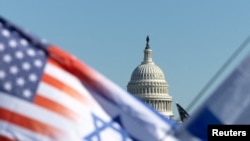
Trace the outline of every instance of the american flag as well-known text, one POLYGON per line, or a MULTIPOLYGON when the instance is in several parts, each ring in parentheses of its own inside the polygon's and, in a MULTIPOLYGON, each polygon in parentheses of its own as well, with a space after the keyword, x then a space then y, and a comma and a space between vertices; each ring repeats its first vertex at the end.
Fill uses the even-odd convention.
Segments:
POLYGON ((77 141, 77 134, 81 135, 80 133, 82 124, 80 123, 83 115, 83 109, 85 109, 91 105, 91 97, 86 96, 88 93, 78 78, 69 72, 63 69, 61 65, 54 60, 50 58, 46 49, 48 45, 38 41, 36 43, 31 41, 30 37, 26 36, 24 32, 13 25, 9 24, 2 18, 0 20, 0 102, 0 140, 16 140, 16 139, 24 141, 35 140, 42 140, 46 141, 55 140, 73 140, 77 141))
POLYGON ((158 113, 113 83, 105 77, 68 53, 53 45, 44 42, 28 33, 5 19, 0 17, 0 140, 7 141, 96 141, 152 141, 167 138, 171 140, 175 140, 173 136, 168 136, 175 124, 171 120, 164 118, 158 113))

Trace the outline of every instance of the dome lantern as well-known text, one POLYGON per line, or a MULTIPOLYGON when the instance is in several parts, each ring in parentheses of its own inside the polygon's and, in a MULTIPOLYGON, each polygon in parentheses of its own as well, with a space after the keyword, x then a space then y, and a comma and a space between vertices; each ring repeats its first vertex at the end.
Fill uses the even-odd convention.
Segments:
POLYGON ((146 39, 146 46, 144 50, 144 59, 142 63, 143 64, 149 63, 153 63, 152 56, 152 51, 149 45, 149 39, 150 41, 149 36, 147 36, 146 39))

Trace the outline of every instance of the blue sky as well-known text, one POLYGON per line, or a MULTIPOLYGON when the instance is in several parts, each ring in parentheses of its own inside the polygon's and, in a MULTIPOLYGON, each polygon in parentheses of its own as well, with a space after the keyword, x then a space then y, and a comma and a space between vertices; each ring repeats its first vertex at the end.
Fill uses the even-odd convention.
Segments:
MULTIPOLYGON (((185 108, 189 105, 194 98, 222 65, 247 37, 250 33, 250 1, 244 0, 237 1, 233 0, 214 0, 206 1, 192 0, 179 2, 167 0, 151 1, 140 0, 134 1, 119 1, 115 0, 101 1, 80 0, 70 1, 52 1, 48 0, 38 1, 31 0, 21 1, 13 0, 3 1, 0 1, 0 15, 23 27, 54 44, 73 54, 83 61, 109 78, 120 86, 125 89, 132 72, 141 62, 143 58, 143 50, 145 47, 145 39, 148 34, 150 37, 150 45, 153 51, 153 59, 156 64, 161 67, 164 72, 169 85, 169 91, 174 101, 179 103, 185 108)), ((194 105, 193 109, 216 88, 221 81, 249 51, 250 47, 247 47, 237 58, 220 78, 213 85, 201 100, 194 105)), ((177 118, 176 108, 173 104, 173 108, 177 118)))

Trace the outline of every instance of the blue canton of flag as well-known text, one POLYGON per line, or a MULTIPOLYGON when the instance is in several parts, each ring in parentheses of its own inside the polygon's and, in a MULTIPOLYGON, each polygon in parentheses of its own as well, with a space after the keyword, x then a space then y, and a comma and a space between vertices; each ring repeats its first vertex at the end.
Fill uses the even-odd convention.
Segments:
POLYGON ((21 38, 18 34, 11 34, 10 31, 3 27, 3 25, 0 25, 0 34, 1 32, 0 41, 0 57, 1 55, 0 64, 0 86, 1 84, 0 90, 6 94, 10 94, 27 101, 33 101, 39 81, 43 72, 44 64, 45 66, 46 57, 44 53, 41 49, 35 48, 29 44, 25 38, 21 38))

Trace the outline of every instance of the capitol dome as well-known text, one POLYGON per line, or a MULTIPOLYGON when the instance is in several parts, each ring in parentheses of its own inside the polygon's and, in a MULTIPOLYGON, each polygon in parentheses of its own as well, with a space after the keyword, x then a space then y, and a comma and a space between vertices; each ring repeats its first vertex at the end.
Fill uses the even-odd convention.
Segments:
POLYGON ((153 63, 149 64, 142 64, 137 67, 136 67, 131 76, 131 80, 134 81, 144 81, 148 80, 152 81, 155 80, 164 82, 165 81, 165 77, 163 72, 158 66, 153 63))
POLYGON ((140 65, 137 66, 134 70, 131 76, 131 78, 127 86, 127 91, 138 97, 158 111, 165 116, 169 117, 173 117, 172 106, 172 97, 169 95, 168 90, 168 85, 163 72, 161 68, 154 63, 152 59, 152 51, 149 45, 149 38, 147 35, 146 42, 146 46, 144 50, 144 58, 140 65))

